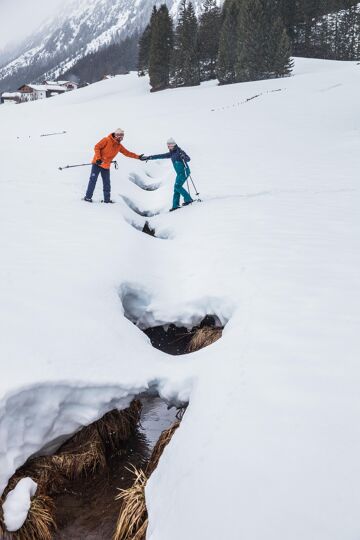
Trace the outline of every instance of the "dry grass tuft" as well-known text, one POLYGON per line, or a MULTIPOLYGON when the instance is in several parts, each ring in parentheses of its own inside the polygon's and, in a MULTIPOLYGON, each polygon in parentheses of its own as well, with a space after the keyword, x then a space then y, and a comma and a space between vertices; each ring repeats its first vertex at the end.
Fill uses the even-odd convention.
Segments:
POLYGON ((139 421, 142 407, 140 400, 133 400, 129 407, 126 409, 121 411, 115 410, 109 412, 97 422, 97 428, 101 438, 106 446, 113 450, 121 448, 134 432, 139 421))
POLYGON ((44 456, 30 459, 20 468, 16 472, 10 480, 6 489, 0 499, 0 505, 5 499, 8 492, 15 488, 20 479, 30 477, 38 484, 37 495, 33 498, 27 520, 21 529, 15 534, 6 533, 4 522, 0 511, 0 539, 23 540, 50 540, 55 527, 54 514, 54 503, 50 497, 64 491, 66 485, 84 475, 92 475, 95 471, 106 467, 106 452, 124 449, 128 440, 134 433, 140 418, 142 406, 140 400, 133 400, 129 407, 123 411, 114 410, 109 412, 99 420, 83 428, 61 446, 59 450, 52 456, 44 456))
POLYGON ((51 498, 43 495, 40 495, 33 498, 26 522, 14 538, 17 540, 52 540, 54 531, 56 530, 55 515, 55 506, 51 498))
POLYGON ((181 420, 177 420, 169 429, 163 431, 160 437, 153 450, 146 468, 146 473, 149 478, 150 476, 157 467, 160 459, 163 453, 165 448, 170 442, 175 432, 180 425, 181 420))
POLYGON ((120 494, 115 498, 122 501, 121 509, 113 539, 114 540, 144 540, 148 523, 148 519, 145 498, 145 488, 147 481, 147 476, 143 470, 139 470, 134 467, 132 471, 135 476, 134 484, 129 488, 125 490, 119 490, 120 494))
POLYGON ((54 468, 56 470, 67 479, 71 481, 76 479, 83 475, 94 474, 96 470, 106 468, 106 463, 105 452, 103 444, 99 434, 95 430, 92 434, 92 438, 81 446, 71 451, 64 451, 57 455, 52 456, 51 460, 54 468))
POLYGON ((157 443, 154 448, 145 471, 133 468, 135 479, 133 485, 129 488, 125 490, 120 490, 120 494, 115 498, 122 501, 120 512, 113 540, 145 540, 148 523, 148 517, 145 496, 145 487, 148 479, 157 466, 161 456, 165 448, 170 442, 173 435, 180 425, 181 419, 173 424, 169 429, 163 431, 157 443))
POLYGON ((23 466, 19 468, 9 481, 7 486, 4 491, 0 502, 4 501, 8 493, 14 489, 19 481, 23 478, 29 477, 33 479, 38 485, 37 493, 44 492, 51 481, 52 472, 51 457, 39 457, 37 458, 29 459, 23 466))
POLYGON ((5 530, 5 526, 3 518, 3 516, 1 508, 0 509, 0 539, 5 539, 5 535, 6 531, 5 530))
POLYGON ((52 540, 55 529, 56 531, 55 514, 55 507, 51 498, 43 495, 36 495, 32 500, 27 519, 22 527, 17 531, 13 533, 6 532, 2 519, 0 521, 0 538, 4 540, 52 540))
POLYGON ((205 326, 196 330, 188 346, 188 352, 194 352, 199 350, 212 344, 221 338, 223 329, 222 328, 212 327, 205 326))

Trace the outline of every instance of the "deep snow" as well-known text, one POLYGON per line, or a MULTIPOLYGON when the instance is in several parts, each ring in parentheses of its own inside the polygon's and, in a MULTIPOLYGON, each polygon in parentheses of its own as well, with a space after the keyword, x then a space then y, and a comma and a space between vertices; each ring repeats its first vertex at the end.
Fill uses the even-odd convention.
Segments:
POLYGON ((0 490, 19 464, 40 448, 90 422, 115 406, 125 407, 135 393, 155 384, 165 398, 191 401, 186 416, 147 486, 150 540, 216 539, 279 540, 355 540, 360 536, 358 483, 360 479, 359 388, 359 186, 359 99, 360 67, 353 63, 297 59, 294 78, 218 87, 214 84, 149 94, 147 80, 131 73, 49 100, 13 107, 0 107, 0 144, 2 149, 0 267, 2 377, 0 383, 0 490), (169 214, 173 174, 170 162, 142 163, 119 156, 120 170, 112 172, 114 206, 82 203, 90 169, 57 170, 57 166, 91 160, 94 143, 120 125, 126 130, 125 147, 145 154, 164 152, 166 139, 172 135, 192 157, 192 172, 205 203, 169 214), (175 358, 152 348, 147 337, 124 316, 121 297, 142 326, 174 322, 191 327, 208 314, 216 314, 226 327, 221 341, 195 354, 175 358), (162 184, 157 191, 145 191, 133 182, 135 173, 144 184, 162 184), (153 238, 138 231, 147 219, 160 238, 153 238), (39 138, 42 133, 64 130, 67 135, 39 138))

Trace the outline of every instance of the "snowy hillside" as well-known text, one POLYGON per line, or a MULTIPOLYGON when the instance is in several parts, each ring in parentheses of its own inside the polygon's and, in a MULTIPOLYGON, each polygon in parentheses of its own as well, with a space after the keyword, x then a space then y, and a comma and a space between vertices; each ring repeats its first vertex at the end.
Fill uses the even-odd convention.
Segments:
MULTIPOLYGON (((137 392, 154 384, 163 397, 190 402, 185 417, 149 482, 146 493, 150 522, 147 538, 154 540, 311 540, 354 540, 359 538, 360 430, 359 306, 360 220, 359 215, 360 67, 353 63, 298 59, 292 78, 216 87, 214 83, 150 94, 147 80, 130 73, 53 99, 0 109, 0 142, 4 158, 1 176, 0 355, 3 367, 0 382, 0 492, 19 465, 47 444, 88 424, 115 406, 124 407, 137 392), (119 156, 119 170, 112 172, 114 206, 82 202, 90 168, 58 170, 61 165, 89 162, 95 142, 120 126, 126 130, 125 147, 135 152, 148 154, 166 151, 165 140, 172 135, 191 156, 192 175, 204 201, 169 214, 174 172, 168 160, 145 163, 119 156), (216 315, 225 327, 223 338, 197 353, 172 357, 152 347, 147 337, 128 318, 145 327, 171 323, 192 327, 208 314, 216 315), (156 232, 155 238, 140 232, 147 219, 156 232), (138 186, 151 184, 159 188, 149 192, 138 186), (39 136, 66 130, 64 135, 44 137, 39 136)), ((99 184, 94 200, 103 198, 99 184)))
MULTIPOLYGON (((48 22, 26 41, 21 52, 8 63, 0 67, 0 90, 19 85, 25 81, 33 82, 37 79, 46 77, 55 78, 70 69, 75 63, 88 54, 95 52, 104 46, 141 31, 149 21, 153 5, 167 4, 174 17, 178 12, 180 0, 155 0, 151 3, 147 0, 95 0, 91 2, 87 0, 74 0, 73 4, 68 6, 53 19, 48 22)), ((200 12, 204 0, 195 0, 193 3, 197 12, 200 12)))

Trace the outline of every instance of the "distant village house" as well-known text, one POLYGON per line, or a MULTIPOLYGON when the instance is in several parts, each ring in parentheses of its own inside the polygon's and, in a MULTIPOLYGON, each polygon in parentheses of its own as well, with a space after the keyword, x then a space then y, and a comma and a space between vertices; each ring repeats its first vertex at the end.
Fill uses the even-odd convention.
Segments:
POLYGON ((1 104, 7 103, 12 104, 17 104, 21 102, 21 93, 19 92, 3 92, 1 96, 1 104))
POLYGON ((78 84, 72 81, 63 81, 59 80, 61 81, 45 81, 44 80, 43 85, 54 86, 59 86, 64 88, 68 91, 75 90, 78 88, 78 84))
POLYGON ((42 85, 34 84, 24 84, 15 92, 4 92, 1 96, 1 103, 12 103, 17 104, 51 97, 62 94, 68 91, 74 90, 78 87, 77 83, 70 81, 44 81, 42 85))
POLYGON ((34 85, 32 84, 28 85, 26 84, 22 86, 17 90, 23 94, 24 101, 43 99, 57 95, 65 93, 67 91, 66 87, 58 85, 34 85))

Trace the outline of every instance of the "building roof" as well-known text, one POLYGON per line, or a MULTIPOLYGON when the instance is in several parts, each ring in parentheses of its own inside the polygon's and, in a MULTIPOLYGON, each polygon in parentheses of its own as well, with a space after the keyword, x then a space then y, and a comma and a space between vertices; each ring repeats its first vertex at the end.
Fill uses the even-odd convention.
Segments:
POLYGON ((76 83, 72 81, 62 80, 58 80, 60 81, 45 81, 45 83, 47 86, 50 85, 57 86, 55 85, 60 85, 62 86, 70 84, 73 85, 77 86, 77 83, 76 83))
POLYGON ((45 85, 41 85, 27 84, 29 85, 25 85, 35 90, 36 91, 51 91, 64 92, 66 91, 64 87, 59 85, 51 85, 47 84, 45 85))
POLYGON ((21 92, 5 92, 1 94, 2 99, 3 98, 10 98, 21 97, 21 92))
POLYGON ((73 81, 57 81, 57 84, 63 85, 67 84, 71 84, 77 86, 78 86, 78 83, 77 83, 73 81))

